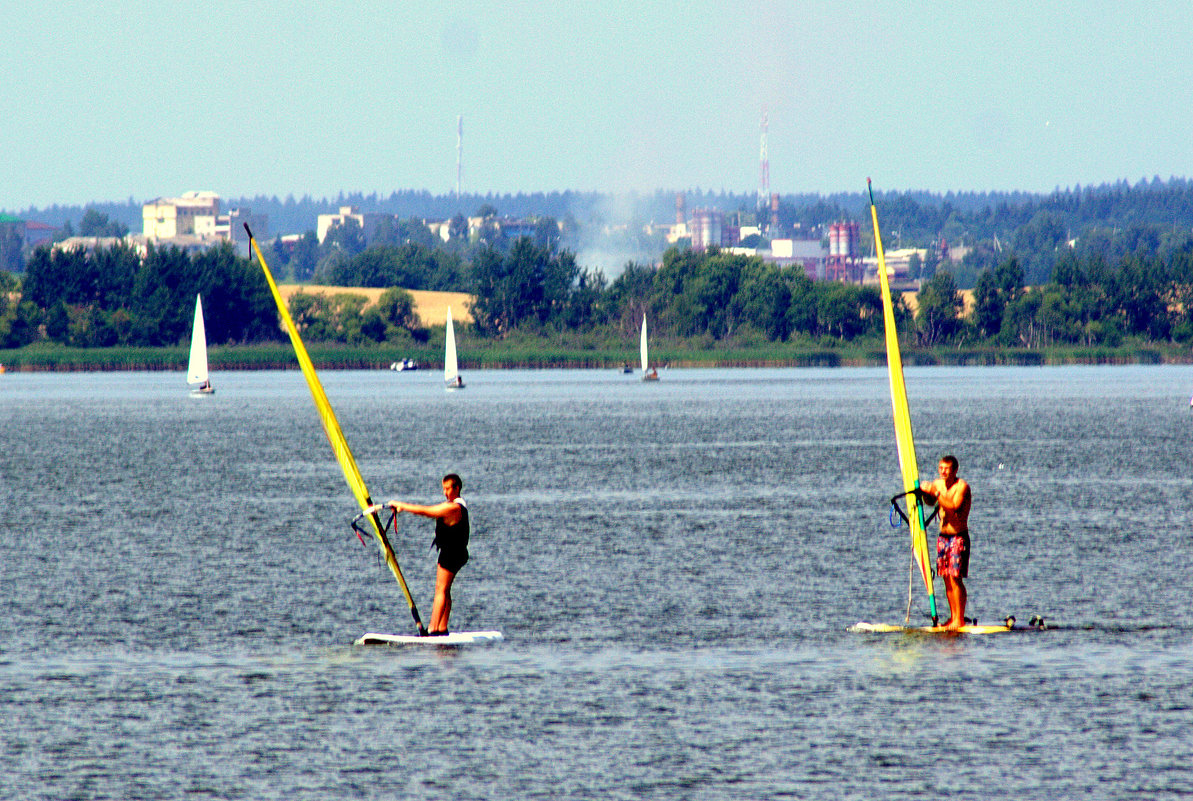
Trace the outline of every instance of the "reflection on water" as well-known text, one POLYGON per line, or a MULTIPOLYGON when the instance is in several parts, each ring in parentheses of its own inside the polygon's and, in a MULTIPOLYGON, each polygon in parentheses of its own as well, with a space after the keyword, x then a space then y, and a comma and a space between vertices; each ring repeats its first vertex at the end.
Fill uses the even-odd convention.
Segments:
MULTIPOLYGON (((443 472, 461 472, 474 521, 473 558, 456 583, 453 628, 501 628, 504 644, 456 651, 351 648, 360 632, 411 627, 399 590, 373 551, 362 548, 346 524, 356 512, 298 371, 224 374, 217 396, 191 399, 180 374, 5 375, 0 387, 3 613, 0 617, 0 667, 6 788, 13 797, 480 798, 865 798, 910 796, 1164 798, 1193 792, 1185 750, 1193 662, 1187 522, 1193 370, 1184 367, 907 369, 921 467, 952 451, 975 492, 970 608, 983 622, 1042 613, 1057 627, 1048 633, 951 638, 848 634, 857 619, 901 621, 909 590, 905 530, 890 529, 885 502, 899 483, 884 370, 667 370, 656 385, 613 371, 472 371, 466 393, 445 393, 433 373, 329 372, 321 377, 374 497, 435 501, 443 472)), ((429 610, 434 560, 427 521, 404 516, 395 547, 419 603, 429 610)))

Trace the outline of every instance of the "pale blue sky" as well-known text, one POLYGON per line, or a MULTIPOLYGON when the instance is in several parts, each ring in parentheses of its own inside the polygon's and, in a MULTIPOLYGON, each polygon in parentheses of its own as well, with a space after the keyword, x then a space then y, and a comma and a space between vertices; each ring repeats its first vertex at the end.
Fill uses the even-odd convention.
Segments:
POLYGON ((1193 3, 723 2, 578 3, 507 0, 503 2, 156 2, 63 0, 43 9, 0 12, 5 44, 0 50, 0 209, 170 196, 206 188, 226 197, 257 194, 332 197, 340 192, 424 189, 440 195, 455 189, 456 115, 464 114, 464 190, 471 192, 714 190, 757 191, 760 110, 768 108, 771 189, 780 192, 864 191, 867 175, 882 189, 1049 191, 1057 187, 1193 175, 1193 136, 1186 130, 1193 73, 1193 3))

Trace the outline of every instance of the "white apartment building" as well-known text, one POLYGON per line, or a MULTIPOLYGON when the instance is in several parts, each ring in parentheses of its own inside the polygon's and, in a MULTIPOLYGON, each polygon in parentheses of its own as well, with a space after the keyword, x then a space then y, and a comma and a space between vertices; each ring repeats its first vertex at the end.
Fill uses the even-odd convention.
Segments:
POLYGON ((356 206, 341 206, 338 214, 321 214, 317 216, 317 224, 316 235, 319 243, 323 243, 329 231, 333 228, 343 226, 350 220, 354 221, 360 228, 366 242, 371 242, 375 237, 379 223, 383 218, 394 219, 394 215, 377 213, 362 213, 356 206))
MULTIPOLYGON (((221 241, 230 241, 237 244, 247 243, 247 235, 242 224, 248 222, 256 238, 267 238, 267 216, 253 215, 250 208, 231 208, 227 214, 220 214, 220 198, 216 193, 208 191, 189 191, 176 198, 159 198, 143 205, 143 236, 146 241, 165 242, 189 249, 203 249, 221 241)), ((245 255, 251 255, 245 247, 245 255)))
POLYGON ((143 205, 143 233, 147 240, 172 239, 182 236, 196 236, 196 217, 209 217, 213 219, 219 216, 220 200, 218 195, 209 191, 189 191, 176 198, 159 198, 143 205))

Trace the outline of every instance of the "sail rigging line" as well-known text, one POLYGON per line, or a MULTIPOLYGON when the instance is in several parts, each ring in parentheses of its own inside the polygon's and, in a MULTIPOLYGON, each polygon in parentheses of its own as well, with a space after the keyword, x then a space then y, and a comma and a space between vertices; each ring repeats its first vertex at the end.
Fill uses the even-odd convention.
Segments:
POLYGON ((396 521, 397 511, 382 504, 376 504, 359 513, 350 523, 351 528, 363 546, 367 548, 370 544, 366 538, 369 534, 360 525, 362 520, 372 514, 380 512, 385 509, 389 510, 388 517, 382 525, 383 531, 392 531, 396 533, 397 525, 396 521))
POLYGON ((933 569, 928 552, 924 508, 918 490, 920 485, 909 409, 908 405, 892 297, 887 272, 876 206, 874 201, 871 181, 867 177, 867 182, 882 298, 886 352, 897 448, 905 493, 908 497, 908 520, 913 558, 918 567, 927 591, 930 611, 934 626, 938 621, 933 582, 933 569))
MULTIPOLYGON (((421 619, 392 547, 385 533, 387 527, 381 523, 378 513, 382 506, 373 502, 303 342, 258 244, 246 222, 244 226, 252 249, 262 269, 284 325, 291 341, 326 434, 349 487, 362 509, 361 515, 371 520, 373 532, 379 543, 386 562, 402 590, 419 633, 426 634, 426 629, 421 619)), ((396 521, 393 528, 396 534, 396 521)))

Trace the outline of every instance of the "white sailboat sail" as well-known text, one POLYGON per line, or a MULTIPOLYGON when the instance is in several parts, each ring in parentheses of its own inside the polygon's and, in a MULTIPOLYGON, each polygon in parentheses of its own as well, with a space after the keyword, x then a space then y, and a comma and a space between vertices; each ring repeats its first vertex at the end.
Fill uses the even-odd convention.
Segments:
POLYGON ((640 350, 641 368, 644 375, 648 372, 648 367, 647 321, 644 314, 641 328, 640 345, 640 350))
POLYGON ((199 385, 192 391, 201 392, 213 392, 210 385, 204 320, 201 303, 201 296, 197 295, 193 322, 192 337, 188 369, 187 383, 199 385))
POLYGON ((657 370, 651 370, 649 366, 647 337, 647 324, 645 314, 642 323, 640 341, 640 352, 642 375, 642 381, 653 381, 658 380, 658 375, 657 370))
POLYGON ((446 337, 444 371, 444 383, 449 388, 462 388, 464 384, 459 374, 454 328, 450 308, 448 306, 446 322, 446 337))

